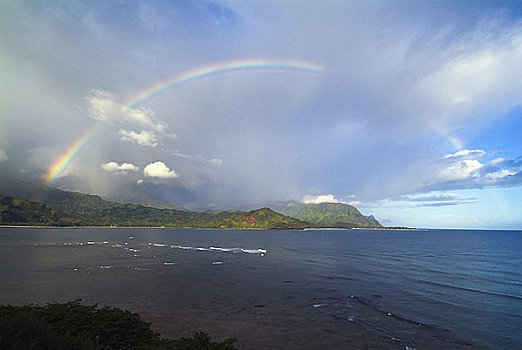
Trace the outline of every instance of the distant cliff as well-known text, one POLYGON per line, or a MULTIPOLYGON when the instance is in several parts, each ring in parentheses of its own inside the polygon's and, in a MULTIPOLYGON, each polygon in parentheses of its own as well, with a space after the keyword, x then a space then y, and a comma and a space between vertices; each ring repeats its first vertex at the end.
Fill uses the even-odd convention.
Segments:
POLYGON ((313 224, 317 227, 340 228, 382 228, 382 226, 372 215, 366 216, 360 213, 358 209, 350 205, 342 203, 330 203, 308 204, 297 202, 285 202, 274 206, 275 210, 287 215, 313 224))

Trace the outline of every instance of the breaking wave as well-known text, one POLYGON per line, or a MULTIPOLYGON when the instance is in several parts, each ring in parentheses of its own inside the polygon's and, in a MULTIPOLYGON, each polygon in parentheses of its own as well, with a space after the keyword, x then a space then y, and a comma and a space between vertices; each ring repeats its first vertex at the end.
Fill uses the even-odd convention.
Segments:
POLYGON ((247 249, 239 247, 226 248, 222 247, 218 247, 210 246, 209 248, 203 247, 184 246, 176 245, 169 246, 174 249, 190 250, 195 251, 206 251, 226 253, 241 254, 239 253, 250 254, 258 254, 263 256, 267 253, 267 249, 247 249))

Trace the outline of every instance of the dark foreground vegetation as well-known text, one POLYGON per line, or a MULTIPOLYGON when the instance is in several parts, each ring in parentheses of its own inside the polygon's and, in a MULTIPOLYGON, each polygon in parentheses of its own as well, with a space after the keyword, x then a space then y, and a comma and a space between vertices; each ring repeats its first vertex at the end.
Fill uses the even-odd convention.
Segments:
POLYGON ((139 314, 111 307, 99 307, 95 305, 82 305, 79 300, 61 304, 55 303, 40 306, 34 305, 18 306, 0 305, 0 349, 23 350, 114 350, 228 350, 238 349, 234 346, 235 339, 230 338, 220 342, 213 342, 207 334, 202 332, 195 332, 192 338, 182 338, 174 340, 163 338, 157 333, 152 330, 150 324, 141 320, 139 314))

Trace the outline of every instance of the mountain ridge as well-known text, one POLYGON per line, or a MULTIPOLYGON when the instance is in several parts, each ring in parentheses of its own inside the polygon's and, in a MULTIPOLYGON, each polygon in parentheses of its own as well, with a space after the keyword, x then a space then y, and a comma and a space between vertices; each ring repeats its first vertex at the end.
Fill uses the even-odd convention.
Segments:
POLYGON ((20 225, 89 226, 125 226, 214 228, 235 229, 298 229, 323 227, 328 228, 383 228, 373 216, 364 216, 355 207, 342 203, 305 204, 294 201, 276 205, 275 210, 267 207, 248 211, 234 210, 196 212, 185 209, 163 209, 131 203, 124 204, 105 200, 101 196, 66 191, 46 186, 42 188, 34 184, 26 184, 17 180, 11 180, 11 186, 3 180, 0 186, 0 197, 2 201, 0 209, 0 224, 20 225), (22 198, 17 198, 17 193, 22 198))
POLYGON ((365 216, 355 207, 345 203, 331 203, 327 202, 319 203, 303 203, 292 201, 280 203, 275 205, 275 210, 289 216, 294 217, 300 220, 311 222, 321 227, 328 228, 382 228, 383 226, 377 221, 373 215, 365 216))
POLYGON ((202 213, 171 209, 159 209, 133 204, 123 204, 105 201, 98 196, 58 190, 52 190, 47 195, 43 194, 45 203, 16 198, 0 195, 0 225, 70 226, 118 226, 175 227, 239 229, 303 229, 311 226, 310 224, 275 212, 268 208, 264 208, 248 211, 237 211, 233 210, 216 213, 202 213))

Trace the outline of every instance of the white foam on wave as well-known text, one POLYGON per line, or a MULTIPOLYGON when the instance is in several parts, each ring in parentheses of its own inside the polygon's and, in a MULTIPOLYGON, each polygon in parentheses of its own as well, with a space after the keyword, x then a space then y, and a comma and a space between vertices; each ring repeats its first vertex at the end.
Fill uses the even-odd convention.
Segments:
POLYGON ((88 241, 87 244, 90 245, 102 245, 109 244, 109 242, 107 241, 88 241))
POLYGON ((242 252, 250 254, 259 254, 263 255, 267 253, 267 250, 263 249, 241 249, 242 252))
POLYGON ((158 243, 154 243, 153 246, 158 247, 167 247, 170 245, 158 243))
POLYGON ((146 271, 150 269, 137 267, 128 266, 128 269, 135 271, 146 271))
POLYGON ((171 248, 176 249, 188 250, 199 251, 209 251, 212 249, 207 248, 188 246, 186 246, 172 245, 171 248))
POLYGON ((239 247, 230 247, 232 248, 220 247, 210 246, 209 248, 199 247, 194 247, 174 245, 169 246, 173 249, 191 250, 196 251, 208 251, 224 253, 232 253, 259 254, 263 256, 267 253, 267 249, 247 249, 239 247))
POLYGON ((230 252, 237 253, 243 250, 240 248, 230 248, 212 247, 211 245, 210 250, 214 251, 223 252, 230 252))

